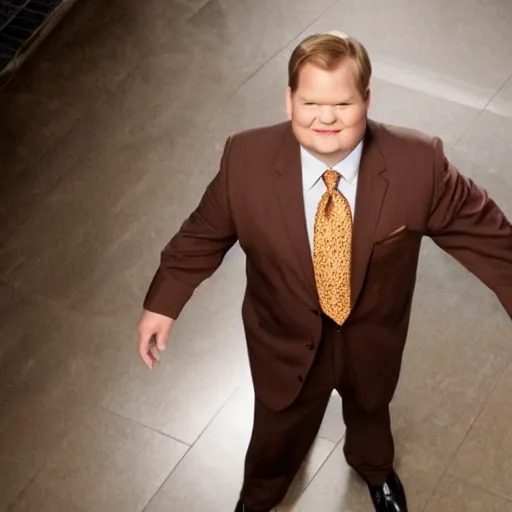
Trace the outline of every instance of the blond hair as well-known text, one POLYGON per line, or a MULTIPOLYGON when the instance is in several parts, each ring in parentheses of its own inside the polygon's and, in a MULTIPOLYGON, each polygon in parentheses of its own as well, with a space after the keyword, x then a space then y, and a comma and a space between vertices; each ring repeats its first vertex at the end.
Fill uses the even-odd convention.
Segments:
POLYGON ((337 31, 312 35, 304 39, 293 51, 288 64, 288 84, 293 94, 297 90, 301 71, 308 62, 326 70, 333 70, 347 58, 351 59, 355 65, 357 87, 362 97, 366 98, 372 72, 371 62, 365 47, 357 40, 337 31))

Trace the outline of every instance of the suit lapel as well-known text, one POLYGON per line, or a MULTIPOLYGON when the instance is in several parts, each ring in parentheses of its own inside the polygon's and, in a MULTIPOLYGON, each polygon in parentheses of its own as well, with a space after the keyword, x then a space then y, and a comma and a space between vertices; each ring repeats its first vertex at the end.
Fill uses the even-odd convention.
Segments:
POLYGON ((365 136, 364 147, 359 170, 353 231, 352 260, 351 285, 352 290, 351 297, 353 308, 361 291, 373 245, 374 237, 383 204, 388 187, 388 183, 384 176, 385 170, 385 163, 376 139, 375 132, 378 128, 374 122, 369 121, 365 136))
POLYGON ((311 252, 307 230, 305 212, 302 183, 302 167, 300 155, 300 147, 289 125, 284 138, 282 144, 275 161, 276 181, 276 189, 279 200, 281 211, 292 246, 296 257, 300 272, 303 276, 305 284, 310 294, 315 300, 315 306, 318 302, 311 252))

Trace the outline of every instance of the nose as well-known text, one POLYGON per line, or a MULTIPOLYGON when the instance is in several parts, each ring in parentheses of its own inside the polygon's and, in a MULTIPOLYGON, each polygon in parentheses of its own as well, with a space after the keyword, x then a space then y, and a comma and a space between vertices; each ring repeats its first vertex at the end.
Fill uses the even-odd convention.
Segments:
POLYGON ((320 121, 324 124, 329 125, 335 123, 336 119, 336 116, 333 107, 326 105, 322 107, 320 115, 320 121))

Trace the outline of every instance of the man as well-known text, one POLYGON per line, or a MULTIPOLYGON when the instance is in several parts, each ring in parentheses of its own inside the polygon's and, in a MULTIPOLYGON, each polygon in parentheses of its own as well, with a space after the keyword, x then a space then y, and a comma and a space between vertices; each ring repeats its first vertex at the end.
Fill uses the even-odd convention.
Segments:
POLYGON ((409 130, 387 126, 367 119, 370 96, 371 65, 365 48, 356 40, 335 32, 308 37, 292 52, 286 102, 290 122, 237 134, 227 140, 219 172, 207 188, 199 205, 163 251, 160 266, 149 289, 139 327, 139 352, 150 369, 156 360, 154 351, 163 351, 171 327, 197 286, 217 269, 229 248, 238 240, 247 257, 247 283, 242 312, 255 394, 254 426, 246 457, 244 482, 236 512, 268 512, 281 501, 314 440, 333 388, 341 394, 346 431, 344 451, 348 463, 365 479, 376 511, 405 512, 407 508, 403 487, 393 468, 394 448, 388 407, 396 388, 409 321, 421 239, 428 235, 491 288, 512 317, 512 225, 484 191, 459 173, 445 158, 440 140, 409 130))

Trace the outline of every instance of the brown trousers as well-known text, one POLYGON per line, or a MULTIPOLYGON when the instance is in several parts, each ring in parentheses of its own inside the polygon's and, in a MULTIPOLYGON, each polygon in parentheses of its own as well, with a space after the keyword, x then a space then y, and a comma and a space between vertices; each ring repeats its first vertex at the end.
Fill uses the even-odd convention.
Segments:
POLYGON ((324 317, 322 340, 318 349, 315 362, 297 400, 286 409, 278 412, 270 410, 256 399, 253 429, 246 457, 244 483, 241 495, 247 507, 252 510, 266 512, 276 506, 282 500, 306 456, 318 432, 331 394, 334 389, 341 395, 344 421, 346 426, 344 451, 347 462, 370 484, 383 484, 392 468, 394 456, 394 446, 390 423, 389 407, 369 413, 361 408, 357 402, 346 371, 342 333, 337 332, 333 322, 324 317))

